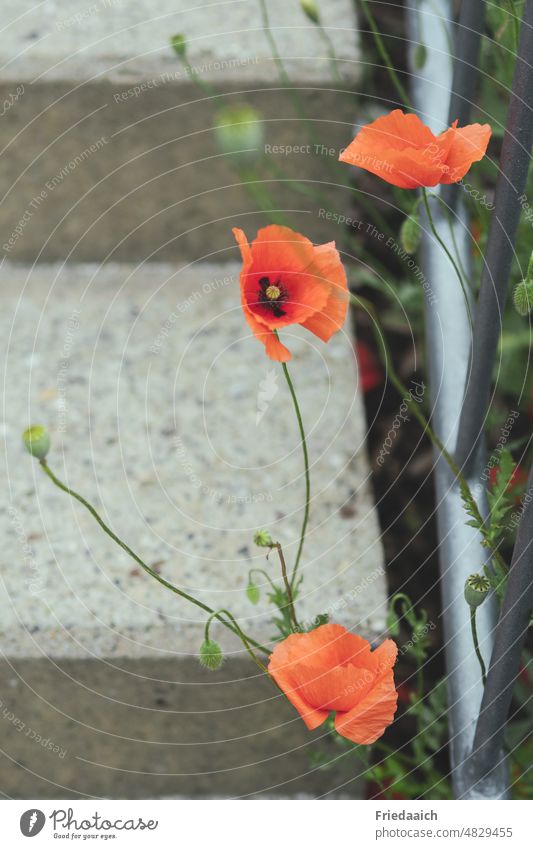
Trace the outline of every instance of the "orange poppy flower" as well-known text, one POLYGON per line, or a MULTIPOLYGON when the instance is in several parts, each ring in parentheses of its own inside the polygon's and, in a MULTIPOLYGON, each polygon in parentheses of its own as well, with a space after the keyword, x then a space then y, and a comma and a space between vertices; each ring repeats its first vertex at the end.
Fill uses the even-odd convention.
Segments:
POLYGON ((309 729, 313 730, 323 723, 331 711, 336 711, 334 725, 339 734, 358 744, 371 744, 379 738, 392 721, 397 707, 397 697, 392 670, 397 654, 397 645, 388 638, 373 652, 367 640, 349 632, 339 624, 325 624, 308 633, 292 634, 276 646, 270 658, 268 671, 299 713, 309 729))
POLYGON ((267 355, 274 360, 285 362, 291 358, 291 352, 278 340, 277 331, 289 325, 300 324, 326 342, 342 327, 348 307, 348 295, 346 275, 334 242, 316 246, 304 236, 284 226, 270 225, 258 231, 256 238, 250 246, 243 231, 234 227, 233 232, 241 251, 243 263, 240 279, 242 309, 253 334, 265 345, 267 355))
POLYGON ((446 131, 437 136, 414 114, 407 114, 397 109, 362 128, 351 143, 340 155, 339 160, 369 171, 395 186, 406 189, 413 189, 457 182, 465 176, 473 163, 484 157, 491 134, 491 127, 487 124, 473 124, 458 128, 457 121, 446 131))

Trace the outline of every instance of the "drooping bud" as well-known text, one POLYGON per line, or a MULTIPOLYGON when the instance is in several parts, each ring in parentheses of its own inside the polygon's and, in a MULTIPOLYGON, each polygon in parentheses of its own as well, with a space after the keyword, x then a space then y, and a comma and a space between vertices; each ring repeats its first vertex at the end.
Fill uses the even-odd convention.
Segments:
POLYGON ((249 580, 246 591, 246 594, 250 602, 255 605, 259 602, 260 598, 260 591, 258 586, 254 583, 250 577, 249 580))
POLYGON ((219 669, 223 662, 224 657, 221 647, 215 640, 207 639, 202 643, 199 654, 199 661, 201 666, 213 671, 219 669))
POLYGON ((413 62, 414 66, 417 70, 421 70, 424 66, 426 62, 427 56, 427 50, 424 44, 420 43, 416 45, 416 46, 413 52, 413 62))
POLYGON ((513 298, 514 305, 518 313, 522 316, 528 315, 533 309, 533 281, 524 280, 517 285, 514 291, 513 298))
POLYGON ((263 147, 264 141, 263 123, 260 114, 249 105, 226 106, 217 111, 215 118, 215 137, 218 148, 222 153, 239 155, 241 159, 248 161, 256 157, 259 149, 263 147))
POLYGON ((300 0, 300 4, 302 9, 307 16, 313 23, 318 24, 320 23, 319 10, 318 12, 317 4, 312 0, 300 0))
POLYGON ((253 540, 255 544, 259 547, 266 547, 271 548, 275 545, 270 534, 267 530, 262 529, 258 531, 254 534, 253 540))
POLYGON ((408 254, 414 254, 417 250, 419 246, 421 238, 421 229, 418 214, 414 213, 405 218, 401 226, 400 233, 400 241, 403 248, 408 254))
POLYGON ((28 452, 34 457, 40 460, 45 459, 50 448, 50 438, 47 430, 44 426, 39 425, 30 427, 23 432, 22 437, 25 446, 28 452))
POLYGON ((471 608, 476 608, 484 602, 488 594, 490 587, 489 580, 484 576, 478 573, 474 573, 467 578, 464 589, 464 596, 467 603, 471 608))
POLYGON ((177 34, 172 36, 170 42, 172 47, 178 56, 178 57, 183 58, 185 57, 187 49, 186 39, 183 34, 177 34))

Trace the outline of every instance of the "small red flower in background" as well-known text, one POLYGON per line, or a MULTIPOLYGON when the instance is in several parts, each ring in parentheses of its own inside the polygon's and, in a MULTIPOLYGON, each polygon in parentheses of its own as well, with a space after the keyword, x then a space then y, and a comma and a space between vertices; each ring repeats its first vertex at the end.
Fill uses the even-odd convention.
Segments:
POLYGON ((364 341, 358 340, 355 343, 355 350, 361 385, 363 392, 368 392, 382 384, 383 380, 383 373, 370 347, 364 341))
POLYGON ((340 155, 339 160, 362 168, 380 177, 387 182, 404 189, 413 189, 457 182, 465 176, 473 163, 483 158, 491 135, 490 125, 471 124, 458 129, 457 121, 446 131, 437 136, 414 114, 407 114, 397 109, 362 128, 350 144, 340 155))
MULTIPOLYGON (((515 499, 519 504, 521 500, 521 491, 528 478, 527 472, 518 464, 515 468, 511 476, 507 486, 507 492, 512 493, 514 489, 518 490, 515 496, 515 499)), ((495 486, 499 470, 499 465, 497 464, 490 468, 489 473, 489 485, 491 488, 495 486)))
POLYGON ((270 658, 268 671, 299 713, 310 731, 315 729, 325 721, 332 710, 336 712, 334 723, 338 734, 358 744, 371 744, 381 736, 393 720, 397 705, 397 698, 392 669, 397 657, 397 645, 388 638, 373 652, 367 640, 351 633, 338 624, 325 624, 308 633, 292 634, 276 646, 270 658))
POLYGON ((254 334, 265 346, 267 355, 274 360, 285 362, 291 358, 291 353, 278 339, 276 331, 292 324, 300 324, 326 342, 341 328, 346 316, 349 299, 345 272, 334 242, 316 246, 304 236, 284 226, 270 225, 258 231, 256 238, 250 246, 242 229, 234 228, 233 232, 240 248, 243 262, 240 278, 242 307, 247 321, 254 334))

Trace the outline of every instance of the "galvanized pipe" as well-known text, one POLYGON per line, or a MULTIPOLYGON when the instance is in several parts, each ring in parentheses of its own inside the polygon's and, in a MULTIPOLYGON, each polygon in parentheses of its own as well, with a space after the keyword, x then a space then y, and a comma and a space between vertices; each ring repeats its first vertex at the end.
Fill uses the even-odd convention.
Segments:
MULTIPOLYGON (((505 797, 507 784, 505 763, 486 781, 471 782, 467 764, 473 741, 483 690, 479 665, 474 649, 470 630, 469 609, 463 598, 464 583, 469 574, 483 570, 488 552, 482 547, 480 532, 466 524, 468 518, 464 510, 457 484, 446 463, 437 450, 435 461, 435 477, 441 589, 442 596, 453 787, 457 799, 505 797)), ((451 264, 431 233, 426 220, 422 245, 423 270, 432 291, 426 301, 426 332, 433 426, 447 449, 453 453, 457 441, 463 393, 467 378, 471 337, 470 322, 462 291, 451 264)), ((421 0, 407 10, 412 53, 420 41, 427 50, 427 60, 422 70, 413 70, 412 94, 415 106, 422 120, 439 133, 447 126, 453 73, 449 44, 454 35, 451 3, 446 0, 421 0)), ((468 274, 470 266, 469 234, 464 206, 459 197, 456 213, 452 214, 449 223, 438 203, 432 203, 432 212, 436 226, 446 242, 451 244, 450 225, 458 247, 458 258, 468 274)), ((492 599, 479 609, 478 629, 481 650, 486 662, 492 651, 492 633, 496 618, 496 605, 492 599)), ((469 476, 469 483, 477 499, 480 512, 485 516, 487 508, 484 488, 480 483, 485 463, 484 446, 479 445, 469 476)))

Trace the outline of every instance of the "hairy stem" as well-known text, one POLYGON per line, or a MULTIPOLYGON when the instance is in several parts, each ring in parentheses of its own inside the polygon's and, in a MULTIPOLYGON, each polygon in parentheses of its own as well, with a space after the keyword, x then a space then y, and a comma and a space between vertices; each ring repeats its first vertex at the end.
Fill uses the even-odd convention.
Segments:
MULTIPOLYGON (((265 647, 251 638, 243 634, 241 629, 230 624, 217 612, 207 605, 164 579, 147 564, 122 540, 118 537, 104 521, 90 502, 78 493, 60 481, 52 471, 45 460, 41 460, 39 465, 56 486, 83 505, 89 512, 108 536, 120 547, 148 574, 166 588, 200 608, 207 613, 212 615, 227 628, 239 637, 244 643, 243 636, 248 643, 268 655, 270 651, 265 647)), ((245 648, 249 649, 245 641, 245 648)))
POLYGON ((291 587, 294 587, 301 558, 306 534, 309 516, 311 492, 310 483, 309 458, 306 437, 300 409, 296 394, 286 363, 282 363, 283 370, 293 402, 300 434, 304 461, 305 481, 305 506, 299 544, 296 557, 291 576, 291 587))

